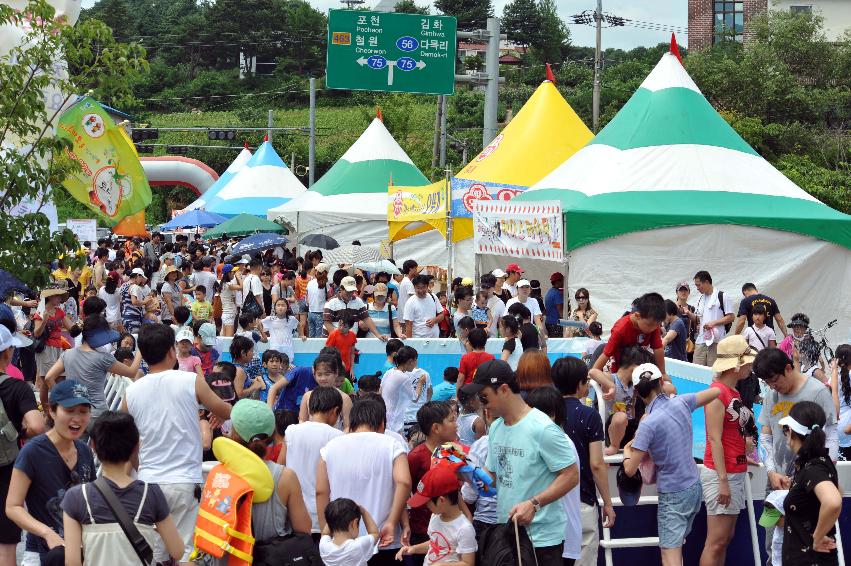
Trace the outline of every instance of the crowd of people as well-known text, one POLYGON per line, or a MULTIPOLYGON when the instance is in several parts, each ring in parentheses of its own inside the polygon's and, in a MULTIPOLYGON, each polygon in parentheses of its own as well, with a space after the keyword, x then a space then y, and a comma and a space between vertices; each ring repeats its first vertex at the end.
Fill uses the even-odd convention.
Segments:
POLYGON ((546 293, 514 262, 474 280, 460 277, 443 285, 409 258, 396 275, 323 262, 321 249, 299 256, 279 247, 254 256, 232 256, 233 240, 165 243, 156 232, 149 241, 98 242, 81 269, 56 262, 52 282, 33 297, 10 295, 0 307, 0 545, 0 566, 17 564, 16 547, 26 532, 22 564, 190 563, 205 551, 216 565, 258 553, 315 553, 327 565, 499 564, 505 550, 526 553, 539 565, 597 564, 600 527, 617 523, 607 460, 615 456, 621 504, 634 503, 642 483, 655 483, 659 495, 658 524, 662 563, 681 564, 684 543, 702 506, 708 517, 700 565, 723 564, 742 508, 748 464, 763 463, 768 473, 763 524, 768 564, 838 564, 834 528, 842 503, 835 461, 851 456, 851 345, 841 345, 829 360, 816 345, 804 312, 784 320, 775 301, 746 282, 737 311, 730 295, 716 288, 706 270, 674 285, 671 300, 650 292, 631 302, 617 321, 601 321, 585 286, 568 298, 561 273, 553 273, 546 293), (421 368, 414 338, 456 338, 465 353, 437 379, 421 368), (678 393, 666 370, 666 358, 712 367, 712 385, 697 393, 678 393), (377 375, 358 375, 358 339, 385 341, 386 365, 377 375), (706 450, 699 468, 692 454, 692 413, 700 406, 706 413, 706 450), (309 338, 324 339, 325 345, 309 366, 295 365, 294 343, 309 338), (549 359, 547 340, 583 337, 581 355, 549 359), (119 404, 111 406, 106 393, 110 380, 128 383, 119 404), (596 410, 594 386, 603 397, 605 416, 596 410), (496 356, 485 350, 490 337, 501 342, 496 356), (221 461, 205 479, 203 461, 221 461), (125 530, 127 521, 138 527, 134 544, 125 530), (690 303, 692 284, 700 295, 690 303))

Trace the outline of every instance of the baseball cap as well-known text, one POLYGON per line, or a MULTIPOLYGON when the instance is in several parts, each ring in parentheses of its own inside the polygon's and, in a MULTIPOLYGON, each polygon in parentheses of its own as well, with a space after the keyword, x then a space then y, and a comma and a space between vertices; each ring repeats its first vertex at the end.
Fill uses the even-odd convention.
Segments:
POLYGON ((242 257, 238 259, 235 263, 237 265, 245 265, 250 263, 250 259, 246 256, 242 256, 242 257))
POLYGON ((221 271, 222 275, 224 275, 232 271, 233 271, 234 267, 232 264, 227 263, 222 265, 221 271))
POLYGON ((249 442, 256 437, 263 436, 269 437, 273 434, 275 425, 275 418, 272 410, 267 403, 255 400, 247 399, 242 399, 233 406, 231 413, 231 421, 234 429, 243 440, 249 442))
POLYGON ((144 271, 140 268, 134 268, 131 272, 132 275, 140 275, 146 278, 147 280, 147 277, 144 271))
POLYGON ((498 269, 494 269, 491 273, 497 278, 503 278, 507 277, 507 273, 505 273, 502 269, 496 268, 498 269))
POLYGON ((325 263, 320 263, 315 267, 315 271, 318 273, 328 273, 329 269, 329 265, 325 263))
POLYGON ((12 334, 6 326, 0 324, 0 351, 4 351, 12 347, 23 347, 22 341, 17 334, 12 334))
POLYGON ((72 379, 67 379, 58 383, 50 390, 49 401, 50 405, 57 404, 65 408, 70 408, 79 405, 92 405, 87 388, 83 384, 76 380, 72 379))
POLYGON ((765 497, 763 511, 758 521, 758 525, 768 528, 774 527, 781 518, 785 515, 784 508, 785 497, 787 496, 789 490, 774 490, 765 497))
POLYGON ((374 296, 388 296, 388 288, 386 284, 382 283, 377 283, 374 287, 372 292, 374 296))
POLYGON ((564 278, 563 273, 559 272, 555 272, 551 274, 550 279, 551 283, 553 283, 557 281, 563 281, 564 278))
POLYGON ((500 359, 494 359, 485 362, 479 366, 471 383, 464 386, 461 389, 464 393, 472 395, 476 394, 486 387, 490 386, 495 389, 501 385, 513 383, 517 380, 514 372, 508 363, 500 359))
POLYGON ((422 478, 418 484, 415 492, 408 500, 408 505, 412 508, 422 507, 433 498, 456 492, 460 489, 460 483, 455 473, 450 467, 444 466, 438 466, 429 470, 422 478))
POLYGON ((524 272, 517 263, 509 263, 506 268, 505 271, 509 273, 514 272, 523 274, 524 272))
POLYGON ((340 284, 343 289, 349 292, 353 292, 357 290, 356 280, 352 276, 347 276, 342 279, 340 284))
POLYGON ((175 342, 180 342, 186 340, 193 342, 194 340, 194 334, 190 328, 184 327, 179 330, 176 335, 175 342))
POLYGON ((214 324, 210 323, 203 323, 199 328, 198 333, 200 338, 203 345, 212 346, 216 345, 216 328, 214 324))
POLYGON ((531 285, 530 281, 526 279, 520 279, 517 283, 516 285, 518 288, 523 287, 530 287, 531 285))
POLYGON ((623 464, 619 464, 616 476, 616 481, 619 497, 624 506, 633 506, 637 504, 640 498, 643 481, 640 471, 636 470, 635 475, 631 477, 626 474, 623 464))
POLYGON ((651 381, 662 378, 662 373, 656 365, 651 363, 644 363, 635 368, 632 373, 632 381, 633 385, 637 385, 642 380, 651 381))
POLYGON ((675 291, 679 291, 680 289, 685 288, 689 290, 690 292, 690 286, 688 281, 682 280, 684 281, 681 281, 676 284, 675 291))
POLYGON ((108 327, 105 327, 83 332, 83 340, 92 348, 96 349, 109 344, 117 342, 121 335, 116 331, 108 327))

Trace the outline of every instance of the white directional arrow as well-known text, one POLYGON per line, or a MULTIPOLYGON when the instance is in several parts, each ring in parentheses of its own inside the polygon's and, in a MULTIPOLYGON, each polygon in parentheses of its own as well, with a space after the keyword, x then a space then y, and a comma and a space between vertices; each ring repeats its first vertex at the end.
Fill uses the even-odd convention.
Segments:
POLYGON ((362 66, 366 65, 368 61, 366 58, 362 57, 359 57, 356 62, 361 66, 362 66))
MULTIPOLYGON (((396 67, 397 60, 386 60, 386 66, 388 69, 388 86, 392 86, 393 84, 394 67, 396 67)), ((359 57, 356 61, 360 66, 368 65, 368 59, 363 57, 359 57)), ((422 69, 426 67, 426 61, 416 61, 416 69, 422 69)))
POLYGON ((418 61, 416 65, 417 69, 421 69, 426 67, 426 63, 423 61, 418 61))

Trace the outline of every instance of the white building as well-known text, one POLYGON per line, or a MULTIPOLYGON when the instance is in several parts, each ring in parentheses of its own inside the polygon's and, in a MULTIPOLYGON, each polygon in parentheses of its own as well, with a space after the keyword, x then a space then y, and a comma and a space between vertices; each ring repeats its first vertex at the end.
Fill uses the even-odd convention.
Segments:
POLYGON ((806 12, 816 14, 822 17, 824 21, 824 30, 828 40, 833 42, 842 40, 845 32, 851 28, 851 1, 847 0, 773 0, 771 4, 773 10, 778 10, 796 12, 806 12))

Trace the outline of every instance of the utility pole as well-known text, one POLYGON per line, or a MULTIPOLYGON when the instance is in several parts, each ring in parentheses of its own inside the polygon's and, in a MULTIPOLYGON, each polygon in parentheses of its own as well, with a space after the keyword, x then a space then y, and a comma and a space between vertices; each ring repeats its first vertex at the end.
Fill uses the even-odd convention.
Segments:
POLYGON ((439 162, 440 167, 444 168, 446 164, 447 138, 447 98, 444 94, 440 96, 441 102, 441 109, 440 114, 441 118, 440 123, 440 138, 439 151, 440 155, 439 162))
POLYGON ((315 78, 311 77, 309 81, 310 97, 309 124, 309 146, 308 169, 308 177, 309 175, 308 187, 313 186, 315 179, 315 153, 316 131, 316 95, 315 78))
POLYGON ((599 125, 601 66, 601 33, 603 16, 602 7, 602 0, 597 0, 597 7, 594 16, 596 27, 596 41, 595 54, 594 77, 593 89, 592 112, 593 120, 592 125, 595 135, 598 131, 599 125))
POLYGON ((488 44, 486 54, 486 61, 487 83, 485 95, 483 134, 483 147, 487 146, 497 135, 498 96, 499 82, 499 54, 500 32, 500 22, 498 18, 487 18, 488 44))
POLYGON ((443 108, 442 103, 443 96, 438 95, 437 100, 434 131, 433 148, 432 167, 436 167, 439 161, 439 157, 441 134, 441 125, 442 121, 441 116, 443 108))
POLYGON ((268 113, 268 128, 267 133, 268 141, 270 142, 272 141, 273 121, 274 121, 273 114, 273 110, 269 108, 268 113))

